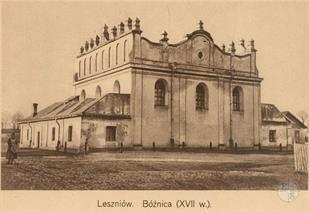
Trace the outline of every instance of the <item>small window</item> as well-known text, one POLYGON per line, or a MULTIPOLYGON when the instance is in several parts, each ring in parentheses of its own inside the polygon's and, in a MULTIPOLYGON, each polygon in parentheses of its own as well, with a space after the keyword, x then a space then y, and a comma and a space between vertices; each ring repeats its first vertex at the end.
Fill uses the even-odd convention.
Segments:
POLYGON ((77 76, 81 77, 81 61, 79 61, 79 75, 77 76))
POLYGON ((55 141, 55 127, 53 127, 52 130, 52 141, 55 141))
POLYGON ((27 129, 27 140, 29 140, 29 129, 27 129))
POLYGON ((116 66, 118 63, 118 53, 119 49, 118 51, 119 47, 119 42, 116 46, 116 66))
POLYGON ((106 141, 116 141, 116 127, 114 126, 107 126, 106 129, 106 141))
POLYGON ((72 141, 72 131, 73 127, 71 126, 69 126, 68 129, 68 141, 72 141))
POLYGON ((98 67, 97 63, 98 57, 98 53, 96 53, 95 60, 95 72, 99 71, 98 70, 98 68, 97 65, 98 67))
POLYGON ((84 60, 84 77, 86 74, 86 69, 87 63, 86 65, 87 61, 86 63, 86 57, 84 60))
POLYGON ((118 80, 117 79, 114 83, 113 89, 113 93, 121 94, 120 93, 120 84, 118 80))
POLYGON ((111 46, 108 51, 108 67, 112 66, 111 65, 111 46))
POLYGON ((104 49, 101 54, 101 68, 103 71, 104 67, 104 49))
POLYGON ((203 53, 201 52, 200 53, 199 51, 198 56, 200 59, 203 57, 203 53))
POLYGON ((123 58, 124 62, 126 61, 126 52, 127 40, 125 40, 123 49, 124 49, 123 53, 124 52, 123 58))
POLYGON ((89 64, 89 74, 91 74, 92 68, 92 57, 90 57, 89 64))
POLYGON ((276 130, 270 130, 269 133, 269 142, 276 142, 276 130))

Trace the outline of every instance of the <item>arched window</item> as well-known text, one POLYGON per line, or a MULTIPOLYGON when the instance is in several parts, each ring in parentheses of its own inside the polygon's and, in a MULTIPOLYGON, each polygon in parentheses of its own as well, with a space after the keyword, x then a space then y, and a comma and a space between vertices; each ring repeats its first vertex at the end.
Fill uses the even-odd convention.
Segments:
POLYGON ((104 49, 101 54, 101 68, 103 71, 104 67, 104 49))
POLYGON ((114 83, 113 89, 113 93, 118 93, 119 95, 120 91, 120 84, 118 80, 117 79, 114 83))
POLYGON ((81 102, 82 101, 85 100, 86 96, 86 94, 85 90, 82 90, 80 97, 81 102))
POLYGON ((89 74, 91 74, 92 62, 92 56, 90 56, 89 63, 89 74))
POLYGON ((119 56, 118 55, 119 43, 116 45, 116 66, 118 63, 118 58, 119 56))
POLYGON ((96 53, 95 60, 95 71, 96 73, 98 69, 97 66, 98 53, 96 53))
POLYGON ((233 99, 233 111, 241 111, 243 110, 242 105, 243 99, 243 95, 242 88, 238 86, 234 88, 232 93, 233 99))
POLYGON ((155 106, 164 106, 166 102, 165 103, 166 93, 166 82, 162 79, 160 79, 156 81, 155 86, 155 97, 154 95, 155 102, 155 106))
POLYGON ((111 47, 109 47, 108 54, 108 67, 112 66, 111 65, 111 47))
POLYGON ((196 109, 208 109, 208 91, 207 86, 203 83, 199 83, 196 88, 196 109))
POLYGON ((123 60, 125 63, 126 59, 126 52, 127 40, 125 40, 124 43, 124 48, 123 46, 124 51, 122 52, 124 52, 123 56, 123 60))
POLYGON ((80 78, 81 74, 81 61, 79 61, 79 70, 78 74, 79 73, 78 75, 80 78))
POLYGON ((96 87, 95 97, 97 98, 101 97, 101 87, 99 86, 96 87))
POLYGON ((84 77, 86 74, 86 66, 87 66, 86 62, 87 62, 85 57, 84 62, 84 77))

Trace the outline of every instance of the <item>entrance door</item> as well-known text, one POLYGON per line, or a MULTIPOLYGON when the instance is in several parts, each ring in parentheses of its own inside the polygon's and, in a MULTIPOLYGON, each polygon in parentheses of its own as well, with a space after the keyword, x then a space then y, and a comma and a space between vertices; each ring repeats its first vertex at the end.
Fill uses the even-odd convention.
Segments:
POLYGON ((300 133, 297 129, 295 132, 295 143, 300 143, 300 133))
POLYGON ((41 147, 40 146, 40 132, 37 132, 37 148, 41 147))

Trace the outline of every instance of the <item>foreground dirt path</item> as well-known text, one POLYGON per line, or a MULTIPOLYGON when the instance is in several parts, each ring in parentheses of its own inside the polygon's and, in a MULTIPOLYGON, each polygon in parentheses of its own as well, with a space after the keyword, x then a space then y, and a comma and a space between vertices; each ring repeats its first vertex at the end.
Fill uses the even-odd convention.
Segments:
POLYGON ((84 156, 34 156, 20 157, 17 165, 6 165, 3 157, 2 160, 1 169, 1 187, 5 190, 21 190, 25 189, 46 190, 157 190, 163 189, 168 190, 252 190, 278 190, 282 183, 291 182, 296 185, 298 189, 307 189, 308 176, 303 174, 296 174, 293 170, 293 155, 241 154, 203 153, 173 152, 141 152, 109 153, 94 153, 84 156))

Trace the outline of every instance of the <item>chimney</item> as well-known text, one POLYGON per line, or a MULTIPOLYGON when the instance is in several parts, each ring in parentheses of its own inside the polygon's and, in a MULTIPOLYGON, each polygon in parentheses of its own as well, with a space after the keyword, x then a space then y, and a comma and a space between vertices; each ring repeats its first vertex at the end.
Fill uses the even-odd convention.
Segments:
POLYGON ((37 114, 38 103, 33 103, 33 116, 34 118, 37 114))

